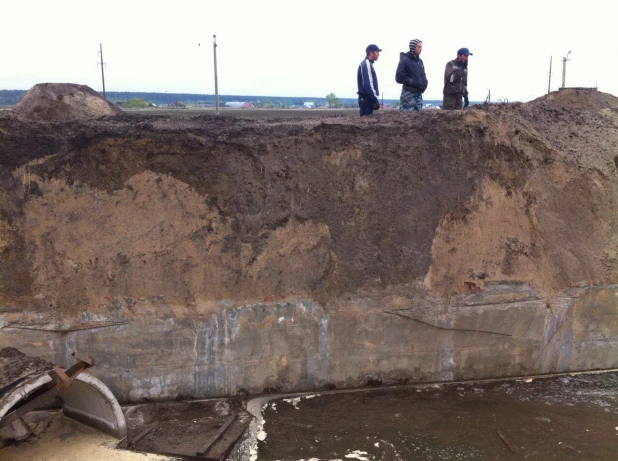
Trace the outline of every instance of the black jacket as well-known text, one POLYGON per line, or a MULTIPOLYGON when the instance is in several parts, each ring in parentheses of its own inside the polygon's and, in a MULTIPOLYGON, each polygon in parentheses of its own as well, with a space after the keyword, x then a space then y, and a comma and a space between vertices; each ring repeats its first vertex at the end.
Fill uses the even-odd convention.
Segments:
POLYGON ((422 93, 426 90, 428 82, 426 76, 423 62, 420 58, 412 52, 402 53, 400 55, 400 61, 396 73, 396 81, 404 86, 402 87, 409 91, 417 93, 422 93))

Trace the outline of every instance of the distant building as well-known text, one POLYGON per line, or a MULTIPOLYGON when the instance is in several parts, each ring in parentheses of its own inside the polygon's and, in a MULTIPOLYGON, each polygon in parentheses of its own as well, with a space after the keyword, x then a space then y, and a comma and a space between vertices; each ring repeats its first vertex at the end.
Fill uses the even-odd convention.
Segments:
POLYGON ((251 108, 255 107, 253 103, 249 102, 233 101, 229 102, 226 102, 225 105, 226 107, 241 108, 251 108))
POLYGON ((303 104, 305 108, 311 109, 315 108, 315 102, 304 102, 303 104))

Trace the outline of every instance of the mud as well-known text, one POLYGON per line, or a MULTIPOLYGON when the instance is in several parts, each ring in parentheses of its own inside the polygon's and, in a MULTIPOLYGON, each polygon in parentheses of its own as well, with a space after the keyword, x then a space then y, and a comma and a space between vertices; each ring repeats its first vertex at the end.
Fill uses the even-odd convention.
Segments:
POLYGON ((618 377, 616 373, 568 376, 487 383, 464 383, 400 389, 362 391, 354 393, 319 395, 273 400, 264 407, 264 434, 259 438, 257 459, 261 461, 340 460, 351 458, 368 461, 421 460, 502 460, 515 459, 562 460, 612 460, 618 458, 618 404, 615 393, 618 377))

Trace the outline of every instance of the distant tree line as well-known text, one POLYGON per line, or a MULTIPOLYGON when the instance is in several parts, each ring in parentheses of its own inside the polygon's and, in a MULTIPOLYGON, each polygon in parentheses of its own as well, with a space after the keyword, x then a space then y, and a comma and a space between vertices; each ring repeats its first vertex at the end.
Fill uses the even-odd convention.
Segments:
MULTIPOLYGON (((115 102, 120 102, 138 99, 144 99, 149 105, 166 106, 176 103, 181 102, 189 106, 215 106, 215 94, 163 93, 127 92, 112 92, 108 91, 106 93, 108 101, 115 102)), ((221 106, 228 102, 251 102, 257 107, 273 108, 286 107, 304 107, 304 102, 313 102, 318 106, 328 107, 329 103, 328 98, 266 96, 246 95, 219 95, 219 102, 221 106)), ((357 107, 358 103, 356 98, 337 98, 337 107, 357 107)))
MULTIPOLYGON (((215 106, 215 95, 209 94, 176 93, 160 92, 121 92, 107 91, 106 96, 109 101, 115 103, 121 103, 139 99, 139 106, 149 105, 166 106, 181 102, 188 106, 215 106)), ((237 101, 250 102, 257 107, 303 107, 305 102, 313 102, 318 106, 327 107, 329 103, 333 107, 358 107, 357 98, 338 98, 332 93, 325 97, 320 98, 302 97, 260 96, 248 95, 220 95, 219 99, 221 107, 227 102, 237 101)), ((14 106, 24 95, 27 90, 0 90, 0 106, 14 106)), ((388 105, 392 100, 384 100, 388 105)))
POLYGON ((26 90, 0 90, 0 106, 11 106, 16 105, 26 92, 26 90))

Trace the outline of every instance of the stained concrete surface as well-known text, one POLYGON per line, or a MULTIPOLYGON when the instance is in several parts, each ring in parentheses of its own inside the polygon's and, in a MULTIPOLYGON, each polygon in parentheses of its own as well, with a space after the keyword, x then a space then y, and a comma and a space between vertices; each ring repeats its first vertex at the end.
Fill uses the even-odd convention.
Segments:
POLYGON ((569 289, 562 296, 542 297, 526 283, 488 284, 482 293, 462 293, 442 303, 434 298, 404 298, 394 295, 384 299, 342 300, 336 309, 327 309, 311 301, 292 297, 284 302, 258 304, 233 308, 223 302, 218 314, 200 320, 182 319, 174 316, 137 318, 120 302, 114 315, 131 317, 129 322, 109 327, 61 332, 18 328, 22 313, 6 315, 17 320, 0 331, 0 343, 17 345, 30 356, 41 356, 61 366, 72 365, 71 351, 84 350, 98 362, 91 372, 108 386, 121 404, 149 400, 167 400, 297 391, 355 388, 371 383, 394 384, 503 377, 618 367, 618 355, 614 353, 618 336, 616 301, 618 290, 615 285, 587 286, 569 289))

